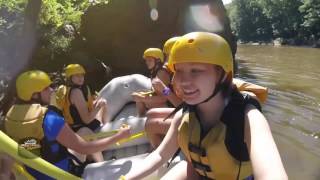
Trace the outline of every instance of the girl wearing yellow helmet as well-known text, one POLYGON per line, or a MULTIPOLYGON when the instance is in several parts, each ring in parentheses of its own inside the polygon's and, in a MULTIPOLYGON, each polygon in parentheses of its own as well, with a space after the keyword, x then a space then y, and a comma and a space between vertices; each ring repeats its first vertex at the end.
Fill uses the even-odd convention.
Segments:
POLYGON ((146 114, 148 120, 145 125, 145 129, 152 146, 155 148, 159 145, 170 125, 170 121, 162 121, 163 118, 171 112, 173 111, 174 107, 178 106, 181 102, 180 98, 178 98, 174 92, 171 84, 172 72, 168 70, 168 69, 164 62, 164 55, 168 55, 169 47, 173 43, 165 43, 167 44, 164 49, 164 54, 161 49, 155 48, 149 48, 145 50, 143 57, 148 68, 150 72, 150 76, 152 84, 152 89, 150 94, 144 94, 140 92, 133 93, 133 97, 136 102, 138 112, 138 116, 144 115, 146 110, 150 109, 146 114))
MULTIPOLYGON (((168 67, 167 62, 173 44, 177 41, 178 37, 169 38, 165 43, 163 47, 163 55, 165 60, 164 63, 161 63, 161 67, 157 77, 152 79, 152 83, 153 89, 157 92, 161 92, 170 104, 169 107, 163 106, 165 107, 158 106, 151 109, 146 113, 147 119, 145 126, 145 130, 148 136, 147 136, 153 148, 156 148, 161 142, 170 125, 170 120, 166 121, 162 120, 169 115, 174 109, 174 107, 177 107, 182 101, 177 95, 176 89, 173 87, 173 83, 171 82, 172 78, 172 73, 168 67)), ((150 48, 145 51, 145 58, 149 52, 149 56, 151 56, 151 50, 155 50, 154 48, 150 48)), ((161 51, 160 49, 156 49, 159 55, 161 51)), ((146 60, 147 65, 148 64, 148 60, 146 60)))
POLYGON ((144 92, 136 92, 132 94, 133 98, 136 102, 138 112, 138 116, 144 116, 147 109, 159 107, 168 107, 168 102, 174 105, 179 104, 179 100, 175 97, 170 94, 171 90, 170 91, 169 86, 171 79, 170 73, 163 67, 164 61, 164 57, 163 53, 160 49, 156 48, 149 48, 144 51, 143 57, 148 68, 150 72, 150 76, 153 86, 152 91, 144 92), (161 82, 162 87, 156 88, 160 86, 154 86, 156 84, 160 84, 161 82), (162 88, 166 86, 166 89, 162 88))
MULTIPOLYGON (((169 128, 172 117, 170 116, 174 114, 174 108, 154 108, 149 110, 147 114, 147 120, 145 125, 145 129, 147 133, 152 146, 155 148, 160 144, 164 136, 169 128)), ((261 102, 265 102, 267 95, 267 88, 241 80, 242 79, 233 78, 233 82, 237 87, 239 91, 244 92, 244 91, 251 96, 258 99, 261 102)), ((165 56, 167 62, 172 48, 175 43, 180 37, 172 37, 166 41, 163 47, 163 52, 165 56)), ((163 92, 167 88, 165 84, 160 81, 156 79, 152 81, 153 87, 159 91, 159 92, 163 92)), ((176 100, 177 98, 176 93, 179 97, 179 90, 177 87, 173 87, 175 93, 171 93, 172 95, 167 96, 168 100, 172 102, 176 102, 175 107, 177 107, 177 103, 181 103, 181 101, 176 100)), ((168 64, 169 63, 165 62, 164 68, 171 72, 170 67, 169 69, 168 64)), ((175 84, 171 82, 171 84, 175 84)))
POLYGON ((261 107, 258 101, 238 91, 232 82, 233 72, 232 54, 227 42, 221 37, 215 34, 202 32, 195 32, 184 35, 175 43, 169 58, 169 66, 174 72, 174 80, 182 92, 182 98, 184 102, 183 108, 175 114, 168 132, 158 148, 139 164, 133 165, 133 167, 125 177, 125 179, 141 179, 156 169, 171 158, 178 148, 184 153, 186 160, 182 161, 171 169, 162 179, 253 179, 288 179, 267 121, 260 111, 261 107))
MULTIPOLYGON (((69 64, 65 69, 65 75, 67 79, 67 91, 65 99, 65 105, 63 108, 64 115, 69 124, 72 128, 77 134, 82 135, 92 134, 95 130, 101 126, 101 121, 103 121, 102 115, 106 113, 106 107, 107 103, 105 99, 101 98, 94 101, 89 88, 85 83, 85 70, 81 65, 77 64, 69 64)), ((101 152, 93 154, 93 158, 96 162, 100 162, 104 160, 101 152)), ((81 157, 81 159, 85 159, 85 156, 81 156, 79 153, 73 152, 79 157, 81 157)))

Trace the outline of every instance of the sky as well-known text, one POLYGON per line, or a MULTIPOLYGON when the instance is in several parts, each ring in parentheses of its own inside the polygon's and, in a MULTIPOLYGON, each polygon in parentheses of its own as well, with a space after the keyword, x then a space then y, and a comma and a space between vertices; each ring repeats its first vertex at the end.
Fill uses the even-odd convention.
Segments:
POLYGON ((230 3, 232 0, 223 0, 223 3, 226 4, 230 3))

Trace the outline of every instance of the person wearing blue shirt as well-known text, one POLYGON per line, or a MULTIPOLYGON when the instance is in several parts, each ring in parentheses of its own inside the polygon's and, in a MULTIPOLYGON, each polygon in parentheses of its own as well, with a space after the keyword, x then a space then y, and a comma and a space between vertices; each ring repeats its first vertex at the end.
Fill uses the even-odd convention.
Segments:
MULTIPOLYGON (((86 141, 74 132, 65 121, 60 110, 53 106, 48 106, 50 101, 53 90, 50 86, 52 83, 50 78, 45 72, 37 70, 23 72, 16 80, 16 87, 19 103, 12 106, 11 110, 9 110, 7 116, 16 117, 25 117, 24 114, 29 114, 33 112, 33 117, 36 116, 36 121, 42 121, 42 131, 39 144, 41 145, 40 152, 40 156, 47 161, 64 170, 79 176, 81 175, 71 169, 70 162, 71 157, 75 158, 73 155, 69 153, 67 149, 71 149, 82 154, 90 154, 104 150, 110 145, 130 136, 130 126, 122 126, 119 131, 113 136, 93 141, 86 141), (25 113, 21 116, 16 116, 18 114, 25 113)), ((52 178, 31 168, 27 167, 28 172, 37 179, 45 180, 52 178)), ((20 140, 13 137, 17 134, 21 134, 25 133, 25 137, 36 136, 32 133, 26 133, 28 130, 19 132, 12 128, 7 130, 7 134, 17 141, 20 140)), ((78 164, 82 162, 76 161, 78 164)))

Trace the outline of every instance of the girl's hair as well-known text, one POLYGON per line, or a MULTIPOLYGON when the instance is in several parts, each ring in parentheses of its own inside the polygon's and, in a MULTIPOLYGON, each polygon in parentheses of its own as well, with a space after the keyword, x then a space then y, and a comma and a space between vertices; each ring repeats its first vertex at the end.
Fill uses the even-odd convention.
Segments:
MULTIPOLYGON (((72 76, 74 75, 69 76, 71 77, 65 79, 66 85, 67 86, 71 87, 72 86, 78 86, 80 85, 76 85, 73 81, 72 83, 72 76)), ((85 83, 82 85, 81 85, 82 87, 85 83)))
MULTIPOLYGON (((230 73, 228 73, 226 79, 220 84, 221 88, 222 94, 224 98, 228 98, 230 95, 234 87, 232 84, 232 74, 230 73)), ((226 73, 221 66, 214 65, 214 68, 218 71, 216 72, 221 72, 221 77, 223 77, 226 73)))
POLYGON ((72 76, 70 76, 70 77, 65 79, 66 85, 69 86, 73 86, 74 84, 72 81, 72 76))
POLYGON ((151 79, 155 78, 158 72, 162 67, 163 69, 163 64, 165 63, 162 63, 160 59, 155 58, 155 65, 150 71, 150 77, 151 79))

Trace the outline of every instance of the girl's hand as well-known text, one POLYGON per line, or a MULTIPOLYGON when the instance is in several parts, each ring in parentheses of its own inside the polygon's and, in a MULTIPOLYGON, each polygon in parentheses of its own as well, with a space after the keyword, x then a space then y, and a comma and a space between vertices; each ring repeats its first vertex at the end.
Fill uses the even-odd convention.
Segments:
POLYGON ((131 129, 130 125, 124 124, 122 124, 119 130, 118 134, 120 138, 120 139, 129 138, 131 135, 131 129))
POLYGON ((144 100, 142 99, 146 97, 138 92, 135 92, 130 95, 132 96, 134 101, 138 102, 142 102, 140 101, 144 100))
POLYGON ((101 99, 97 99, 95 102, 95 107, 99 109, 107 105, 107 100, 103 98, 99 98, 101 99))
POLYGON ((167 87, 166 86, 159 78, 155 77, 156 78, 152 79, 152 85, 154 89, 158 94, 162 94, 163 90, 167 87))

